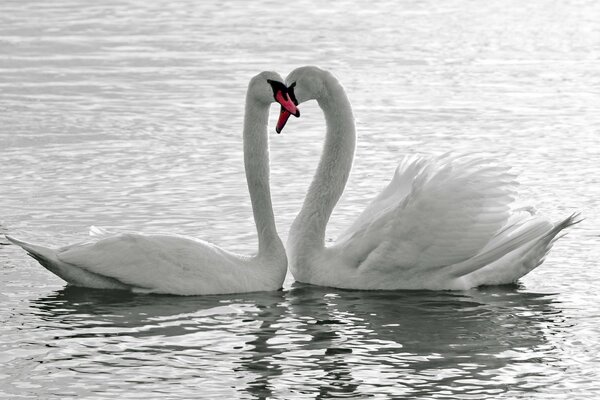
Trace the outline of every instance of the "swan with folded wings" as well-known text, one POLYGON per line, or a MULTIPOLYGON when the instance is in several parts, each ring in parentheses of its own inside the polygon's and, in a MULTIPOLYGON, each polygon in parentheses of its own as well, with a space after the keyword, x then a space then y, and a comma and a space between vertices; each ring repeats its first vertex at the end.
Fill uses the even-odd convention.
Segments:
POLYGON ((138 292, 183 295, 204 295, 276 290, 281 288, 287 269, 287 260, 284 247, 277 233, 270 195, 268 141, 267 128, 270 104, 277 101, 289 114, 299 115, 280 76, 273 72, 263 72, 251 79, 247 92, 243 133, 245 170, 259 241, 258 255, 244 256, 235 254, 205 241, 177 235, 149 235, 138 233, 127 233, 112 235, 94 228, 95 240, 55 249, 29 243, 7 236, 11 242, 21 247, 47 269, 71 285, 103 289, 120 289, 138 292))

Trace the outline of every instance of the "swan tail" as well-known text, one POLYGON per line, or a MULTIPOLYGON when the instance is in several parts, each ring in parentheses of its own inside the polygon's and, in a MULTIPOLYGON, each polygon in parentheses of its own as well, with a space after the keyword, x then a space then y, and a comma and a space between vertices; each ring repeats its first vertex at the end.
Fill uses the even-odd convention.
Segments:
POLYGON ((463 278, 469 281, 469 286, 494 285, 508 284, 513 283, 536 268, 543 263, 547 255, 556 241, 567 234, 565 233, 560 234, 563 230, 576 224, 583 220, 579 218, 579 214, 573 214, 562 221, 554 225, 554 227, 544 234, 532 240, 526 242, 520 241, 516 243, 509 243, 505 246, 497 246, 502 251, 508 251, 497 259, 484 265, 479 262, 479 267, 472 271, 463 275, 463 278))
POLYGON ((46 268, 52 271, 53 265, 60 261, 57 259, 55 250, 23 241, 17 239, 9 235, 5 235, 6 239, 15 245, 19 246, 25 250, 27 254, 35 259, 46 268))
POLYGON ((547 235, 551 235, 552 237, 550 244, 552 245, 554 242, 568 234, 568 232, 565 232, 559 235, 558 234, 563 230, 574 225, 578 224, 584 220, 580 213, 574 213, 555 226, 551 232, 547 235))
POLYGON ((112 278, 103 276, 86 270, 71 264, 66 263, 60 260, 57 250, 19 240, 9 235, 4 235, 10 242, 24 249, 28 255, 35 259, 45 268, 71 285, 102 289, 127 289, 130 287, 112 278))

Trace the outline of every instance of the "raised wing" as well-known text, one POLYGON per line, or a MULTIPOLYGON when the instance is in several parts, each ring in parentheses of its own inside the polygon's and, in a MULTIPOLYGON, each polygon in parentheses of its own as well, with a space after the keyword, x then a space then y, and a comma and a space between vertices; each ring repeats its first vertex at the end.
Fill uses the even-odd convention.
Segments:
POLYGON ((346 241, 353 237, 362 235, 377 220, 395 208, 398 204, 411 191, 413 182, 425 166, 427 162, 424 158, 413 156, 406 156, 399 164, 390 183, 365 209, 356 220, 345 232, 341 234, 337 241, 340 242, 346 241))
POLYGON ((371 203, 357 221, 341 238, 337 245, 352 253, 359 262, 358 268, 384 270, 399 268, 407 269, 414 268, 424 269, 447 266, 463 261, 477 254, 507 222, 517 186, 514 174, 510 173, 508 168, 498 166, 488 159, 465 156, 452 157, 445 155, 431 160, 417 159, 406 160, 401 163, 388 187, 371 203))

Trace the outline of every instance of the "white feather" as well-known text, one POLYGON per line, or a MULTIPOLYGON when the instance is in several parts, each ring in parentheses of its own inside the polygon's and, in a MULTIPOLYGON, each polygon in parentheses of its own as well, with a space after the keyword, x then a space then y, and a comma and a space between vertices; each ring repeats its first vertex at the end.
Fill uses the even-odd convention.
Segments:
POLYGON ((273 89, 268 81, 283 81, 277 73, 264 72, 251 79, 248 89, 244 125, 244 158, 248 183, 259 240, 259 254, 251 257, 237 255, 204 241, 176 235, 146 235, 135 233, 113 234, 104 229, 92 226, 89 231, 92 241, 55 249, 35 245, 6 236, 11 242, 22 247, 43 266, 72 285, 103 289, 122 289, 146 293, 163 293, 183 295, 219 294, 274 290, 280 289, 286 274, 287 260, 284 248, 276 230, 270 197, 267 125, 269 106, 273 101, 273 89))
POLYGON ((324 150, 317 172, 301 211, 290 231, 288 246, 290 269, 297 280, 319 285, 361 289, 465 289, 481 285, 512 283, 539 265, 562 230, 578 222, 575 214, 556 224, 533 213, 533 207, 516 208, 517 186, 516 175, 496 161, 484 157, 445 155, 429 159, 412 156, 402 160, 389 184, 368 206, 332 247, 326 248, 322 242, 310 238, 322 238, 328 219, 342 191, 351 167, 355 137, 354 121, 350 104, 341 85, 331 74, 316 67, 302 67, 293 71, 286 80, 296 83, 296 95, 300 102, 316 98, 326 116, 327 134, 324 150))

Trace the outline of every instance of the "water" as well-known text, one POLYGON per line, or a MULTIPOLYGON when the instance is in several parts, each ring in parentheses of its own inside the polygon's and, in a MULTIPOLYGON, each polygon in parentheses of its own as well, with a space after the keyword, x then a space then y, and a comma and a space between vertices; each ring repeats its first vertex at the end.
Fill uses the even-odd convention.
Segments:
MULTIPOLYGON (((591 398, 600 393, 598 261, 600 127, 600 3, 592 1, 447 1, 372 2, 362 9, 351 2, 195 2, 106 1, 95 5, 81 1, 4 1, 0 5, 0 218, 3 232, 56 246, 83 240, 91 224, 119 231, 169 232, 197 236, 244 254, 256 251, 256 239, 243 171, 241 145, 242 111, 247 80, 259 71, 273 69, 284 75, 297 66, 314 63, 332 70, 345 85, 357 116, 359 140, 354 168, 345 193, 331 220, 328 237, 335 237, 388 180, 401 156, 412 153, 481 152, 501 158, 521 174, 521 197, 556 219, 580 210, 586 220, 558 242, 544 264, 514 287, 486 288, 464 292, 355 292, 298 285, 289 276, 282 292, 185 298, 69 288, 14 246, 0 246, 0 398, 272 398, 540 398, 591 398)), ((278 227, 284 240, 316 166, 323 137, 323 117, 315 104, 303 104, 301 119, 290 121, 283 135, 271 135, 273 201, 278 227)))

